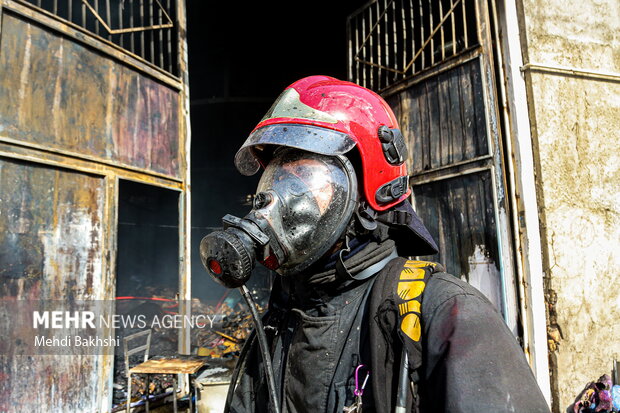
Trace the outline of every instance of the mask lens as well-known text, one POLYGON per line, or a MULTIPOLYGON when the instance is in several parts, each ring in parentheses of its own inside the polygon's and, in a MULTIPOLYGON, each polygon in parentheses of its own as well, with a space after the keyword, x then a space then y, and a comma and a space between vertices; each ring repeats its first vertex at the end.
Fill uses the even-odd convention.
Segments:
POLYGON ((283 268, 317 260, 328 249, 332 246, 344 230, 351 216, 352 205, 357 195, 354 174, 352 168, 347 168, 341 158, 327 156, 288 148, 278 152, 266 168, 258 186, 258 192, 272 194, 278 205, 269 212, 268 220, 280 243, 288 251, 287 263, 282 263, 283 268))

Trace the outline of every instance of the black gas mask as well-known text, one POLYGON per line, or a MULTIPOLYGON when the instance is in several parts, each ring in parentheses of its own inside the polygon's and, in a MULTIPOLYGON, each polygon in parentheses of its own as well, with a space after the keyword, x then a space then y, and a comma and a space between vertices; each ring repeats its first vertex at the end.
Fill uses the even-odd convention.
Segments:
POLYGON ((252 210, 242 219, 227 214, 223 219, 224 230, 215 231, 203 238, 200 247, 200 253, 203 264, 213 279, 229 288, 239 287, 248 280, 256 261, 282 275, 293 275, 302 271, 324 256, 343 235, 357 205, 357 181, 353 167, 345 156, 329 156, 307 152, 291 148, 282 148, 275 152, 273 158, 266 168, 259 182, 252 210))

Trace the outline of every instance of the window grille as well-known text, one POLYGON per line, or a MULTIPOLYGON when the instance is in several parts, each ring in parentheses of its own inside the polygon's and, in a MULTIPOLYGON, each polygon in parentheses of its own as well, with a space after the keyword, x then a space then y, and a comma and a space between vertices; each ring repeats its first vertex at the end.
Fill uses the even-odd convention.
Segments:
POLYGON ((178 61, 178 25, 176 19, 176 0, 24 0, 59 17, 77 25, 100 37, 112 42, 131 53, 175 76, 179 76, 178 61))
POLYGON ((478 44, 476 13, 474 0, 374 0, 350 16, 347 23, 349 47, 349 79, 376 91, 382 91, 398 82, 439 64, 460 54, 478 44))

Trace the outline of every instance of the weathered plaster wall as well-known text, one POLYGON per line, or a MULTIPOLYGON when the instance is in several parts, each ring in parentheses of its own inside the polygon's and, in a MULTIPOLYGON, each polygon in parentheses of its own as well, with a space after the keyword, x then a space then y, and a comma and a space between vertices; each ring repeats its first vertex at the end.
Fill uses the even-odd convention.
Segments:
MULTIPOLYGON (((588 76, 573 76, 541 71, 527 71, 526 77, 535 161, 543 255, 549 313, 550 338, 560 340, 550 345, 554 412, 564 411, 587 382, 611 371, 612 358, 620 356, 620 324, 616 321, 620 310, 620 166, 620 80, 603 80, 588 76)), ((523 0, 522 11, 526 40, 524 46, 524 61, 539 65, 562 66, 615 73, 620 73, 620 4, 615 0, 523 0)))
POLYGON ((523 0, 523 9, 527 33, 527 46, 530 62, 541 63, 548 63, 585 68, 612 71, 620 68, 620 40, 618 32, 620 28, 620 6, 616 0, 551 0, 543 2, 538 0, 523 0))

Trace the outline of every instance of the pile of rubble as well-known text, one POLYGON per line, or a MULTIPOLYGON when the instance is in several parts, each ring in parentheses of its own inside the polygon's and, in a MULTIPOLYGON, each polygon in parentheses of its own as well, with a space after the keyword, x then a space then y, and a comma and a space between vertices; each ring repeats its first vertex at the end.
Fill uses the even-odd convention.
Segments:
POLYGON ((224 303, 217 308, 202 304, 199 300, 195 299, 192 303, 192 314, 214 314, 215 316, 213 324, 211 328, 193 329, 191 333, 191 341, 193 349, 192 353, 201 356, 208 356, 212 358, 227 358, 237 356, 242 346, 253 327, 251 315, 244 305, 238 304, 235 309, 231 308, 228 304, 224 303))
MULTIPOLYGON (((216 365, 225 362, 232 367, 244 343, 253 327, 252 318, 244 302, 238 300, 219 303, 215 305, 206 304, 195 298, 192 302, 192 315, 206 315, 211 321, 202 328, 193 328, 190 333, 191 337, 192 355, 206 357, 216 365)), ((157 295, 147 299, 117 300, 117 314, 143 314, 149 317, 173 314, 177 309, 172 301, 158 301, 157 295)), ((127 382, 123 341, 123 337, 144 330, 136 329, 124 329, 117 333, 121 339, 121 346, 116 349, 114 364, 114 383, 113 406, 125 405, 127 398, 127 382)), ((149 358, 174 357, 178 355, 178 330, 171 328, 156 328, 152 329, 149 358)), ((149 394, 155 396, 171 390, 173 385, 172 375, 160 375, 152 374, 150 377, 149 394)), ((143 375, 133 375, 132 380, 131 402, 138 401, 146 392, 146 381, 143 375)), ((130 355, 129 366, 134 366, 144 361, 144 355, 130 355)), ((164 295, 166 291, 161 291, 159 295, 164 295)), ((264 309, 259 307, 260 312, 264 309)))

